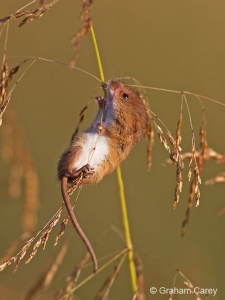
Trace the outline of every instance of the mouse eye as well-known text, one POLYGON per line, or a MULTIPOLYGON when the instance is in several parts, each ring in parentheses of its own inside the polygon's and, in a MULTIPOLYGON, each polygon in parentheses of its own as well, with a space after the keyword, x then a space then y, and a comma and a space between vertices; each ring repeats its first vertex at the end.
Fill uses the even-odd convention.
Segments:
POLYGON ((123 93, 123 95, 122 95, 124 99, 128 99, 129 97, 127 93, 123 93))

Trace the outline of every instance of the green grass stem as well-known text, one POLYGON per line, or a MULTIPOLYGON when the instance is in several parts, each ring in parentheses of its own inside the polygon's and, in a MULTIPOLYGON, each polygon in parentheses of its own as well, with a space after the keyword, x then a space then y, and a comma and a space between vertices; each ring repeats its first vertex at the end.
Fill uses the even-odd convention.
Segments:
MULTIPOLYGON (((129 224, 127 211, 125 195, 124 188, 123 180, 120 166, 118 166, 116 170, 119 189, 120 202, 121 206, 123 223, 125 238, 126 244, 128 251, 127 253, 130 276, 133 294, 136 292, 137 288, 136 278, 136 274, 133 256, 133 247, 131 237, 129 224)), ((98 66, 100 75, 100 80, 101 78, 102 84, 105 80, 99 52, 96 38, 93 26, 91 26, 91 34, 94 47, 98 66)))

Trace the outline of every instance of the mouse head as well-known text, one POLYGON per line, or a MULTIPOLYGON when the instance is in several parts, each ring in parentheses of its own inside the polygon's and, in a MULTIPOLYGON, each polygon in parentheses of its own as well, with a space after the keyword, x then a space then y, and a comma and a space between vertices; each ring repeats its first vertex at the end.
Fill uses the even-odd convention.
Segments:
POLYGON ((137 93, 120 81, 121 80, 113 79, 106 83, 107 94, 106 105, 106 109, 111 108, 115 119, 117 123, 121 125, 127 131, 126 134, 132 134, 135 136, 135 140, 140 138, 144 131, 146 127, 147 119, 147 109, 141 98, 139 97, 137 93))

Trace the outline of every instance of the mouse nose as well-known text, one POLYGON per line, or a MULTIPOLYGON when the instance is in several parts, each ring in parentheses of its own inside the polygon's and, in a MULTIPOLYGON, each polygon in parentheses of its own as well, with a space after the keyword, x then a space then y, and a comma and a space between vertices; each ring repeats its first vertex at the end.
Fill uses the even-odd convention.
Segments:
POLYGON ((107 83, 103 82, 102 85, 101 85, 104 90, 106 90, 108 86, 107 87, 107 83))

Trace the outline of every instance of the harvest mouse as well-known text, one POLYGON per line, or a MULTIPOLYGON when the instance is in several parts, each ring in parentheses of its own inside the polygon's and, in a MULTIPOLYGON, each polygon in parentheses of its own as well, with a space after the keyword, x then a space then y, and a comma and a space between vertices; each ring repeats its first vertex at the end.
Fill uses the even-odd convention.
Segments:
POLYGON ((80 186, 97 183, 105 176, 114 171, 126 158, 137 141, 139 141, 145 130, 148 116, 146 106, 136 92, 135 92, 119 80, 113 79, 103 84, 106 94, 106 100, 102 97, 96 97, 99 107, 98 113, 90 127, 77 135, 73 136, 69 146, 62 155, 58 164, 58 177, 61 182, 61 186, 62 196, 72 222, 77 232, 84 242, 92 258, 95 272, 98 268, 96 256, 90 243, 81 228, 78 222, 71 205, 69 196, 67 193, 67 182, 73 183, 76 179, 80 179, 77 184, 80 186))

